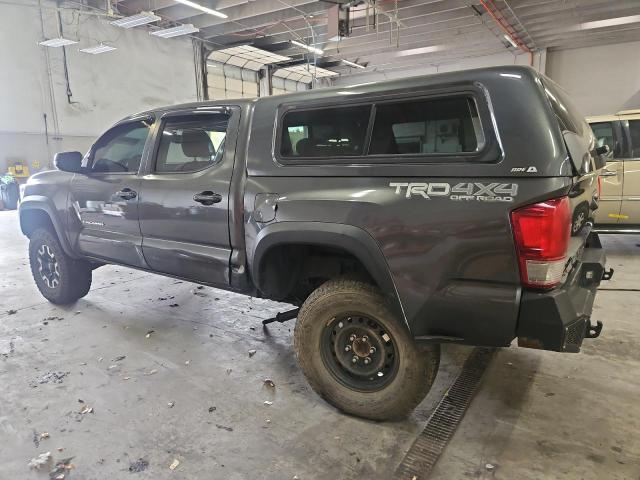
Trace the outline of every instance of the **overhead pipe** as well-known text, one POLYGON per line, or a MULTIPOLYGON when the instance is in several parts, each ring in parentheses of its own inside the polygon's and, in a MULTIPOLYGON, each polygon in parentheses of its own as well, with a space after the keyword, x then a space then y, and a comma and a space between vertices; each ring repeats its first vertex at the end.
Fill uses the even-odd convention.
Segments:
POLYGON ((498 10, 492 0, 479 0, 480 3, 485 10, 505 33, 522 51, 529 54, 530 66, 533 66, 533 52, 519 37, 515 32, 515 28, 507 22, 503 15, 498 10))

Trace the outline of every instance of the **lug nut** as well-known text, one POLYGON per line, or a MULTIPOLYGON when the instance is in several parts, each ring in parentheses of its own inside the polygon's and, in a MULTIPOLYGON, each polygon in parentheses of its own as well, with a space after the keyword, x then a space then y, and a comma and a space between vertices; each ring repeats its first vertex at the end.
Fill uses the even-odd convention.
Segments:
POLYGON ((368 336, 364 335, 362 338, 363 343, 364 342, 368 341, 368 336))
POLYGON ((356 336, 355 334, 351 334, 349 338, 349 340, 353 342, 354 341, 356 340, 356 336))
POLYGON ((371 361, 369 357, 365 357, 364 359, 364 363, 368 365, 371 361))
POLYGON ((339 329, 340 328, 343 328, 343 323, 341 320, 338 324, 339 329))
POLYGON ((369 351, 370 354, 374 354, 376 352, 376 348, 375 347, 371 347, 369 351))
POLYGON ((352 358, 352 363, 357 363, 358 359, 358 357, 354 355, 352 358))
POLYGON ((351 346, 350 345, 346 345, 345 347, 345 351, 349 352, 351 350, 351 346))

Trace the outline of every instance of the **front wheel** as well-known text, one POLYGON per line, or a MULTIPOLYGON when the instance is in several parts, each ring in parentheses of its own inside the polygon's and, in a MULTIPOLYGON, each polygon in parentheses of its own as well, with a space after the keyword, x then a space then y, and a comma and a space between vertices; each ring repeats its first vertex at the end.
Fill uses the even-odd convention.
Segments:
POLYGON ((40 292, 50 302, 63 305, 72 303, 86 295, 90 289, 92 278, 91 266, 88 262, 74 259, 65 254, 56 235, 47 229, 40 228, 34 231, 30 237, 29 250, 30 265, 33 277, 40 292))
POLYGON ((440 354, 439 345, 418 347, 403 322, 394 314, 385 298, 377 288, 368 284, 352 280, 340 279, 327 282, 311 294, 301 307, 295 329, 295 349, 299 364, 313 389, 327 401, 344 412, 373 420, 386 420, 404 417, 424 399, 434 380, 438 369, 440 354))

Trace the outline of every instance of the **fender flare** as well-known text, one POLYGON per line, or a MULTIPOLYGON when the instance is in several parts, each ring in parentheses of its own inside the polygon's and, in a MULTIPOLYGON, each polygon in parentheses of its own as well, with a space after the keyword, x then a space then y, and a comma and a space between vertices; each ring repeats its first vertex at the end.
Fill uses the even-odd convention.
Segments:
POLYGON ((55 207, 49 198, 39 195, 29 195, 22 200, 19 207, 19 214, 21 231, 26 237, 27 234, 23 225, 23 214, 28 211, 37 210, 43 211, 49 217, 59 241, 65 253, 74 258, 78 258, 71 248, 64 229, 56 212, 55 207))
POLYGON ((363 229, 350 225, 319 222, 293 222, 273 223, 260 230, 256 237, 255 246, 249 261, 249 266, 252 277, 256 286, 260 285, 260 265, 266 253, 272 248, 279 245, 294 244, 314 245, 340 248, 357 258, 363 265, 382 290, 391 299, 393 308, 408 327, 408 325, 399 295, 386 260, 375 239, 363 229))

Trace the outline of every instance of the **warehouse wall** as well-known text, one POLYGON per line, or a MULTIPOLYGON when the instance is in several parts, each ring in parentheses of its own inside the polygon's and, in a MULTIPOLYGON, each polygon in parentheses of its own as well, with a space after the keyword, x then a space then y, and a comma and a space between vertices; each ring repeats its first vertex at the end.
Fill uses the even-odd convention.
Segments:
POLYGON ((640 108, 640 41, 627 43, 554 51, 549 52, 547 56, 547 74, 566 89, 584 115, 610 114, 625 109, 640 108))
MULTIPOLYGON (((25 161, 31 166, 40 164, 40 168, 46 168, 55 152, 66 150, 86 150, 97 136, 113 123, 126 115, 157 106, 196 100, 196 87, 191 40, 185 38, 161 39, 149 36, 145 26, 127 30, 111 26, 104 17, 75 15, 67 9, 62 14, 64 36, 80 41, 80 45, 66 46, 68 75, 72 96, 67 99, 62 48, 44 48, 37 43, 44 39, 58 36, 57 12, 50 8, 38 9, 35 0, 23 0, 21 5, 0 3, 0 93, 0 173, 16 161, 25 161), (82 54, 77 49, 98 44, 103 40, 119 50, 98 55, 82 54)), ((55 2, 42 0, 43 7, 53 7, 55 2)))
MULTIPOLYGON (((457 60, 436 65, 379 71, 360 73, 356 70, 333 79, 333 85, 349 85, 373 81, 380 81, 411 76, 428 75, 438 73, 493 66, 508 65, 529 65, 529 55, 525 54, 515 55, 509 51, 501 54, 474 57, 457 60)), ((534 67, 538 70, 544 73, 546 50, 544 50, 534 56, 534 67)))

